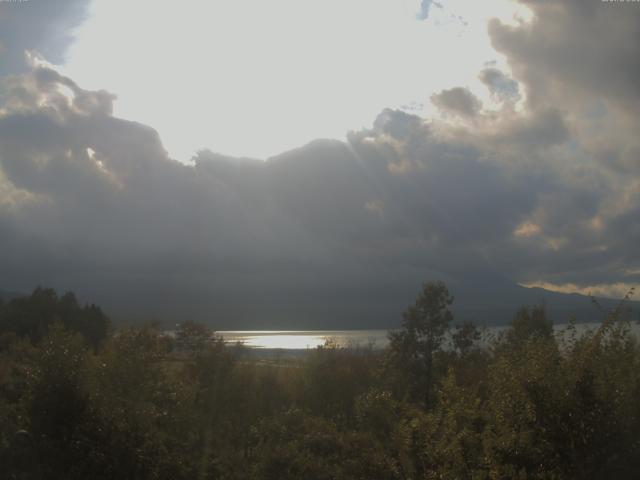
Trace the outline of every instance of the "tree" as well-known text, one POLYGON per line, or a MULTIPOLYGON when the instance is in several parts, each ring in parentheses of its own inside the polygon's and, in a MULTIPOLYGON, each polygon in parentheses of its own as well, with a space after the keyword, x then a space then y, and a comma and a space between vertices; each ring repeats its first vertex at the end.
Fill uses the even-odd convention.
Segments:
POLYGON ((54 289, 37 287, 30 296, 14 298, 0 309, 0 333, 14 332, 19 338, 27 338, 34 344, 39 343, 47 334, 50 327, 58 321, 69 332, 80 333, 86 341, 96 350, 108 335, 110 327, 110 321, 97 305, 90 305, 80 306, 73 292, 68 292, 59 297, 54 289))
POLYGON ((191 352, 200 352, 212 343, 217 338, 212 330, 203 324, 188 320, 181 323, 175 333, 176 344, 180 350, 191 352))
POLYGON ((452 337, 454 348, 459 352, 461 356, 466 356, 473 348, 481 338, 481 333, 477 326, 472 321, 466 321, 461 324, 456 325, 456 330, 452 337))
POLYGON ((511 327, 507 332, 507 340, 512 344, 520 345, 532 338, 549 339, 553 337, 553 322, 547 317, 545 309, 541 304, 530 308, 526 306, 520 308, 514 317, 511 323, 511 327))
POLYGON ((445 334, 448 330, 453 317, 449 307, 454 300, 443 282, 426 282, 413 305, 404 312, 402 327, 399 331, 393 331, 389 333, 391 356, 396 366, 405 371, 409 377, 410 387, 414 396, 423 398, 428 408, 431 403, 434 380, 434 356, 441 348, 445 334))

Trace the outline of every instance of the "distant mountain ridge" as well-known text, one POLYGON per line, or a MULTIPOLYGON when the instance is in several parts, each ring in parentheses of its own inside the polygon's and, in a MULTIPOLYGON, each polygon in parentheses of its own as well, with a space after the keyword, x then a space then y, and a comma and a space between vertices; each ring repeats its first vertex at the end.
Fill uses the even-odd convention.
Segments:
MULTIPOLYGON (((536 287, 524 287, 514 283, 497 286, 491 284, 483 286, 464 284, 453 286, 451 290, 456 298, 453 307, 456 318, 463 320, 471 320, 489 325, 504 325, 510 322, 518 308, 525 305, 543 305, 549 317, 556 323, 565 323, 573 318, 578 322, 582 323, 602 321, 607 312, 616 308, 620 304, 621 299, 594 297, 604 312, 594 305, 591 297, 575 293, 566 293, 556 292, 536 287)), ((631 299, 623 305, 630 313, 632 319, 637 319, 640 311, 640 303, 631 299)))
MULTIPOLYGON (((310 298, 307 291, 274 291, 259 297, 250 295, 230 298, 204 297, 195 292, 188 300, 149 290, 148 295, 136 297, 136 303, 129 303, 126 297, 113 296, 102 298, 94 292, 76 292, 84 301, 97 304, 118 324, 138 323, 155 318, 170 327, 189 318, 204 323, 217 330, 319 330, 392 329, 400 326, 403 311, 413 302, 421 284, 416 280, 409 282, 405 280, 397 283, 392 282, 374 289, 355 286, 351 291, 314 292, 317 296, 310 298)), ((507 325, 521 306, 544 305, 548 315, 554 323, 567 323, 572 317, 579 323, 600 322, 606 316, 606 312, 616 307, 620 300, 597 297, 597 302, 605 312, 596 307, 589 296, 556 292, 538 288, 523 287, 502 276, 486 274, 459 275, 462 281, 444 275, 444 280, 454 298, 453 306, 454 323, 470 320, 479 325, 494 326, 507 325)), ((625 305, 634 321, 639 318, 640 302, 630 300, 625 305)), ((26 294, 0 289, 0 298, 5 302, 26 294)), ((439 276, 435 275, 425 280, 437 280, 439 276)))

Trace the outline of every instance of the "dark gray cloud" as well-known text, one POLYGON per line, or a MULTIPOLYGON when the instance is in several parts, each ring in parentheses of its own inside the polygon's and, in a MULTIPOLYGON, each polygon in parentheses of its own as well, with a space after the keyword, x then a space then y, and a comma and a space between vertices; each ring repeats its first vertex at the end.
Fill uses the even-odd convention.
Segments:
POLYGON ((476 96, 466 88, 456 87, 451 89, 447 89, 431 96, 432 103, 444 112, 467 117, 471 117, 477 114, 482 107, 482 104, 476 96))
MULTIPOLYGON (((232 158, 204 150, 188 166, 170 159, 154 129, 112 116, 112 94, 85 90, 54 71, 43 67, 1 81, 0 116, 0 288, 27 291, 37 282, 76 290, 85 298, 98 301, 118 316, 149 314, 179 320, 189 317, 213 321, 217 327, 268 325, 272 328, 298 326, 372 326, 392 323, 425 278, 442 278, 458 286, 464 278, 479 299, 482 285, 540 281, 586 285, 640 281, 640 259, 636 251, 640 235, 637 118, 629 114, 634 97, 630 65, 610 73, 623 88, 618 93, 599 88, 589 76, 591 61, 604 68, 611 59, 598 59, 580 48, 580 37, 593 35, 581 24, 603 19, 610 23, 630 12, 605 5, 548 2, 531 4, 536 16, 532 26, 509 27, 493 22, 490 27, 494 44, 507 54, 515 78, 494 69, 485 69, 479 78, 503 101, 496 111, 486 110, 467 89, 453 88, 433 97, 440 108, 472 121, 451 121, 449 116, 427 120, 398 110, 384 109, 369 128, 351 132, 346 142, 323 139, 263 161, 232 158), (573 47, 558 45, 565 30, 573 47), (513 102, 519 93, 525 97, 520 109, 513 102), (568 53, 578 56, 561 66, 568 53)), ((614 39, 603 38, 611 57, 623 42, 638 50, 637 27, 623 18, 614 39)), ((620 61, 636 62, 624 52, 620 61)))
POLYGON ((27 70, 28 66, 25 60, 25 51, 34 51, 40 53, 49 61, 58 64, 62 62, 66 50, 72 40, 71 30, 82 22, 87 14, 87 7, 91 0, 30 0, 20 2, 0 1, 0 76, 9 73, 15 73, 27 70))
POLYGON ((590 198, 579 205, 566 201, 567 197, 582 198, 570 190, 560 191, 546 201, 545 218, 557 218, 552 226, 568 247, 585 254, 580 267, 569 273, 567 265, 571 257, 558 258, 557 271, 546 262, 539 262, 539 278, 555 276, 560 282, 568 279, 580 285, 620 281, 629 283, 638 282, 639 276, 627 273, 637 270, 638 256, 631 244, 636 237, 637 206, 640 199, 637 177, 640 164, 638 131, 640 124, 637 114, 640 100, 640 10, 634 3, 589 1, 523 1, 534 13, 532 23, 522 27, 507 26, 495 20, 488 25, 494 46, 506 55, 514 74, 526 90, 526 108, 531 112, 553 111, 561 117, 565 130, 566 149, 548 153, 560 157, 554 163, 559 176, 571 176, 572 184, 590 198))
POLYGON ((566 102, 568 98, 578 95, 614 101, 624 108, 637 111, 640 100, 640 56, 638 52, 638 41, 640 37, 640 9, 633 2, 603 2, 599 0, 520 0, 534 11, 533 22, 525 27, 504 25, 497 20, 490 21, 489 30, 494 46, 507 55, 509 62, 517 77, 527 84, 527 99, 532 104, 566 102))
POLYGON ((543 145, 548 134, 535 123, 553 124, 553 116, 522 120, 497 140, 485 134, 484 143, 471 136, 442 134, 437 125, 400 111, 384 110, 369 129, 350 133, 348 143, 324 139, 267 160, 236 159, 202 150, 189 166, 169 159, 156 132, 143 125, 113 118, 108 93, 86 91, 51 70, 39 69, 8 82, 8 102, 13 108, 0 117, 1 214, 0 263, 8 289, 27 289, 36 281, 76 290, 124 315, 150 311, 162 317, 213 316, 224 325, 255 321, 257 315, 289 325, 301 316, 321 323, 326 315, 337 321, 360 318, 373 323, 395 317, 424 278, 458 279, 484 276, 526 279, 530 273, 541 274, 539 262, 565 277, 590 258, 593 239, 586 238, 581 223, 591 220, 608 188, 593 193, 556 169, 540 171, 535 163, 506 163, 503 157, 491 158, 493 145, 512 143, 533 149, 537 135, 543 145), (575 236, 584 247, 563 261, 561 273, 552 265, 572 250, 554 237, 575 236), (514 235, 528 220, 540 226, 540 238, 514 235), (58 87, 67 87, 74 95, 65 95, 58 87))
POLYGON ((507 26, 494 19, 488 26, 494 47, 506 55, 514 75, 526 91, 526 107, 530 112, 552 108, 563 113, 565 124, 571 127, 573 144, 580 150, 585 164, 593 159, 602 168, 624 174, 618 186, 620 205, 638 187, 628 180, 637 172, 640 144, 637 134, 640 129, 640 119, 637 114, 640 107, 640 42, 640 9, 634 2, 566 1, 525 1, 534 13, 533 20, 525 27, 507 26))
POLYGON ((496 68, 486 68, 480 72, 479 79, 486 85, 493 96, 503 101, 509 101, 514 102, 519 100, 520 96, 518 82, 508 76, 503 72, 496 68))

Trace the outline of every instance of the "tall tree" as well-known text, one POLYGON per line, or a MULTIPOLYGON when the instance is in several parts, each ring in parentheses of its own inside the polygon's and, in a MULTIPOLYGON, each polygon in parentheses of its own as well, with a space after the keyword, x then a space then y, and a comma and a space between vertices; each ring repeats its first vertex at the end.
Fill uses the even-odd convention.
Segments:
POLYGON ((441 348, 445 334, 448 330, 453 317, 449 308, 453 300, 445 284, 441 282, 427 282, 413 304, 403 314, 404 319, 400 330, 389 332, 391 357, 396 365, 409 376, 410 388, 414 397, 422 397, 427 407, 431 404, 434 380, 434 356, 441 348))

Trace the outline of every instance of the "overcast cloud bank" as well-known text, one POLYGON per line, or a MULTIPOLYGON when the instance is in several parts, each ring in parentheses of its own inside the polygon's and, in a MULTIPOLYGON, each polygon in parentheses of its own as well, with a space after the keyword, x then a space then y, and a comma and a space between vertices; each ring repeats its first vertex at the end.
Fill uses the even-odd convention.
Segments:
MULTIPOLYGON (((166 318, 218 318, 223 325, 247 325, 304 318, 317 324, 324 319, 395 319, 424 279, 439 278, 453 283, 535 284, 621 290, 640 279, 640 148, 638 110, 640 95, 640 8, 636 6, 577 1, 526 1, 535 14, 531 23, 513 27, 493 20, 488 26, 495 48, 507 56, 513 74, 490 67, 477 73, 498 107, 487 107, 467 88, 454 86, 431 97, 442 115, 427 119, 396 110, 381 111, 371 128, 350 132, 347 142, 321 139, 263 162, 201 151, 188 166, 169 158, 156 132, 144 125, 112 116, 113 95, 106 91, 87 91, 46 65, 33 65, 23 73, 14 63, 23 49, 43 48, 38 39, 15 30, 2 30, 3 57, 14 73, 0 79, 0 280, 4 289, 26 291, 38 283, 73 290, 123 316, 148 313, 166 318)), ((37 33, 43 21, 49 26, 74 24, 82 14, 83 2, 73 2, 49 23, 46 9, 21 22, 37 33)), ((61 55, 68 40, 56 26, 49 54, 53 60, 61 55)), ((0 4, 0 26, 15 21, 0 4)))

